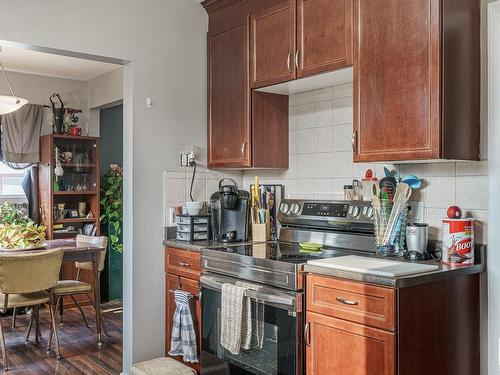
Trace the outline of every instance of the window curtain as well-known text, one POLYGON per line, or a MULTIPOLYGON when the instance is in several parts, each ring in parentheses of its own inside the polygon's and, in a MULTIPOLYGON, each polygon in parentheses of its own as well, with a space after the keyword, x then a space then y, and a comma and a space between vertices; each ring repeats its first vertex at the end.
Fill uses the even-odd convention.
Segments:
POLYGON ((0 161, 14 169, 26 169, 26 173, 22 182, 22 187, 28 202, 28 213, 31 219, 36 223, 40 223, 40 215, 38 193, 38 168, 37 164, 40 160, 40 138, 42 127, 45 121, 49 120, 50 114, 50 110, 43 105, 27 104, 18 110, 0 117, 0 161))
POLYGON ((40 138, 42 126, 44 119, 45 107, 41 105, 31 104, 27 104, 17 110, 2 116, 1 121, 1 148, 2 152, 1 159, 5 164, 14 169, 25 169, 40 161, 40 138))

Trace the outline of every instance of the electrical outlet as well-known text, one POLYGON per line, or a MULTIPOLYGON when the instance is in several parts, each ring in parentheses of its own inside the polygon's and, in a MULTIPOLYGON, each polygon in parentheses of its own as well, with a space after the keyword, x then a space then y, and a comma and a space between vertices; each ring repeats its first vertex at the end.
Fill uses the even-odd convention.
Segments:
POLYGON ((191 151, 185 151, 180 153, 180 166, 183 167, 187 167, 194 166, 196 159, 195 154, 193 149, 192 147, 191 151))
POLYGON ((174 207, 170 207, 169 210, 168 222, 168 226, 175 226, 176 224, 176 220, 175 222, 176 216, 176 211, 174 207))

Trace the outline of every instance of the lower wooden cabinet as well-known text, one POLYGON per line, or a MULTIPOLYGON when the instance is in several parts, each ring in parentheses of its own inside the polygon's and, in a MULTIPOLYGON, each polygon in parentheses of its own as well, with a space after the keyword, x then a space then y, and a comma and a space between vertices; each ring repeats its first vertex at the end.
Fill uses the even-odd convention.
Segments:
MULTIPOLYGON (((165 323, 165 355, 168 355, 170 348, 173 317, 176 309, 176 305, 173 291, 177 289, 191 293, 194 297, 191 301, 191 313, 196 334, 197 342, 197 352, 199 358, 201 351, 201 317, 200 284, 199 280, 201 271, 187 274, 191 277, 180 276, 185 274, 184 266, 179 267, 177 263, 187 264, 190 261, 190 272, 193 272, 193 268, 199 270, 200 262, 200 258, 199 253, 195 253, 179 249, 167 248, 165 252, 166 254, 166 275, 165 286, 166 300, 165 323)), ((187 364, 199 373, 200 373, 200 364, 187 364)), ((182 357, 172 357, 182 363, 182 357)))
POLYGON ((391 375, 395 373, 395 334, 320 314, 307 312, 306 345, 306 356, 307 374, 321 375, 334 374, 365 375, 391 375))
POLYGON ((390 288, 326 276, 307 274, 306 279, 306 323, 304 332, 306 347, 306 375, 409 375, 438 374, 469 375, 480 373, 479 338, 479 274, 465 275, 403 288, 390 288))

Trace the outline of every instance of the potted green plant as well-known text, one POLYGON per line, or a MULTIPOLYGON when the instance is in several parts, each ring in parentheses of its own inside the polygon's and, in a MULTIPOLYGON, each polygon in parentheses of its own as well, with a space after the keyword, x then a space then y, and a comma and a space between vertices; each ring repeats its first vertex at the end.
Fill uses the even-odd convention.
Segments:
POLYGON ((106 226, 109 241, 109 250, 108 262, 101 278, 102 284, 101 288, 104 299, 112 300, 121 299, 122 293, 123 259, 122 260, 123 246, 122 234, 123 216, 123 169, 116 165, 112 165, 107 173, 101 177, 101 212, 100 223, 106 226))
POLYGON ((16 250, 35 249, 45 246, 45 226, 35 224, 22 209, 10 202, 5 202, 0 205, 0 248, 7 250, 16 250))

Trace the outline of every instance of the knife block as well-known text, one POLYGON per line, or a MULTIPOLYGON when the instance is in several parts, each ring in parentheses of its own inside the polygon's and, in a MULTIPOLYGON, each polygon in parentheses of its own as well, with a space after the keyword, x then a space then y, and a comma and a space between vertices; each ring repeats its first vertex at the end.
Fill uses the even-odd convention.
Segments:
POLYGON ((267 223, 263 224, 252 224, 252 240, 255 242, 266 242, 270 240, 271 238, 271 230, 269 220, 267 223))

